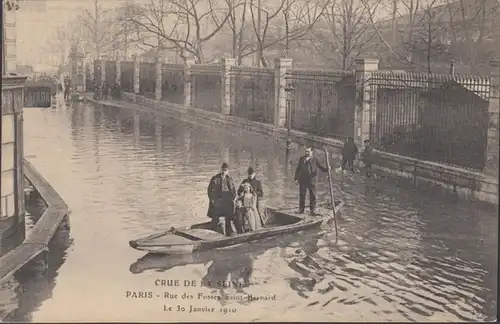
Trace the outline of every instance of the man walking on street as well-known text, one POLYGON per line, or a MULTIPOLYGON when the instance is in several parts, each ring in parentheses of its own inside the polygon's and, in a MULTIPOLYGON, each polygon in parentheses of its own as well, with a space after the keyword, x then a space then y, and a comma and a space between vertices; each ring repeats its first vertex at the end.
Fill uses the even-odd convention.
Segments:
POLYGON ((371 177, 372 173, 372 169, 373 159, 374 152, 369 140, 364 140, 364 144, 365 146, 364 150, 362 154, 362 158, 365 170, 365 173, 367 177, 371 177))
POLYGON ((316 157, 314 156, 312 147, 306 146, 305 151, 305 155, 300 158, 295 171, 294 182, 299 185, 299 208, 298 213, 304 213, 305 205, 305 199, 306 191, 309 191, 310 211, 311 215, 316 215, 315 211, 316 203, 316 181, 317 171, 318 167, 322 172, 327 172, 329 169, 321 165, 316 157))
POLYGON ((346 170, 346 166, 349 170, 353 171, 354 169, 354 161, 356 156, 358 152, 358 149, 352 137, 348 137, 342 149, 342 171, 346 170))

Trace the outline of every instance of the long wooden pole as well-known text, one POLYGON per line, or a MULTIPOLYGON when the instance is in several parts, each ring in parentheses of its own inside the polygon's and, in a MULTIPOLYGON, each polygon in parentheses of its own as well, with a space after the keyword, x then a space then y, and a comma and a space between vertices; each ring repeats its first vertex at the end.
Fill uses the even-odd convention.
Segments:
POLYGON ((336 238, 336 244, 338 240, 338 233, 336 217, 336 208, 334 195, 333 188, 333 182, 331 172, 331 168, 329 158, 329 154, 326 148, 324 150, 326 158, 326 162, 328 171, 328 176, 330 193, 331 203, 332 203, 333 219, 335 228, 336 238))

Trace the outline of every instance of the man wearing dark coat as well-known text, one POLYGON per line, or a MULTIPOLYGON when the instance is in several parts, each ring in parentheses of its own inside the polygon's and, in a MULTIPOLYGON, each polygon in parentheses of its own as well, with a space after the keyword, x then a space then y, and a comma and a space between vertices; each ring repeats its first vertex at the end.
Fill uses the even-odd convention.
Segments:
POLYGON ((102 86, 102 99, 107 100, 109 91, 109 86, 106 80, 104 80, 102 86))
POLYGON ((354 170, 354 161, 358 152, 358 149, 352 137, 348 137, 342 148, 342 169, 343 171, 347 168, 352 171, 354 170))
POLYGON ((234 222, 234 203, 236 196, 236 191, 234 183, 230 176, 228 174, 228 167, 227 163, 222 163, 221 172, 211 178, 207 191, 209 199, 209 206, 207 214, 212 220, 212 227, 215 231, 217 228, 219 217, 225 217, 225 232, 228 236, 233 233, 231 223, 233 221, 237 231, 240 232, 240 226, 239 222, 234 222))
POLYGON ((310 147, 305 147, 305 155, 300 158, 295 171, 294 182, 299 185, 299 208, 298 213, 304 213, 306 192, 309 191, 310 211, 311 215, 316 215, 315 211, 316 203, 316 181, 317 171, 318 167, 322 172, 327 172, 328 168, 322 166, 318 160, 313 154, 313 149, 310 147))

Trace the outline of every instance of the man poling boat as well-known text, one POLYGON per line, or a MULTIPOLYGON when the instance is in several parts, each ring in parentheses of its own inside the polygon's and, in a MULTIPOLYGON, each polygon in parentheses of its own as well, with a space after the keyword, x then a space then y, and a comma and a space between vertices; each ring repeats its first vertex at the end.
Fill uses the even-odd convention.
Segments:
POLYGON ((310 216, 305 216, 301 213, 297 214, 295 207, 265 208, 264 217, 259 217, 263 226, 257 226, 259 213, 257 209, 258 194, 254 189, 254 185, 262 191, 260 182, 252 181, 254 176, 243 182, 240 190, 236 191, 232 179, 228 176, 228 163, 223 163, 220 173, 212 177, 207 191, 209 198, 209 209, 207 215, 213 220, 181 228, 173 228, 131 241, 128 244, 135 249, 152 253, 179 255, 226 247, 272 237, 320 227, 331 220, 334 222, 337 242, 338 236, 336 216, 345 203, 334 200, 332 178, 328 152, 325 148, 326 160, 326 167, 322 166, 312 154, 312 148, 308 147, 305 156, 300 159, 295 178, 301 185, 299 192, 299 212, 303 212, 305 203, 305 190, 309 191, 310 197, 310 216), (323 204, 316 204, 315 187, 316 167, 328 172, 330 191, 331 204, 330 208, 325 208, 323 204), (217 225, 220 218, 225 218, 222 233, 217 225), (232 222, 236 228, 236 233, 232 233, 232 222))

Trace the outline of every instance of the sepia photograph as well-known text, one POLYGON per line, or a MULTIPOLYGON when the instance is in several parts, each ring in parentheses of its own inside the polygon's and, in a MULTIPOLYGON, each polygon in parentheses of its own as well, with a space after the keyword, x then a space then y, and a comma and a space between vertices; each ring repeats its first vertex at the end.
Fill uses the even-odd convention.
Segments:
POLYGON ((0 323, 143 322, 493 322, 497 321, 499 200, 500 0, 2 0, 2 62, 0 230, 0 323))

